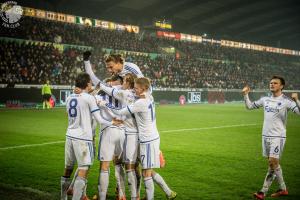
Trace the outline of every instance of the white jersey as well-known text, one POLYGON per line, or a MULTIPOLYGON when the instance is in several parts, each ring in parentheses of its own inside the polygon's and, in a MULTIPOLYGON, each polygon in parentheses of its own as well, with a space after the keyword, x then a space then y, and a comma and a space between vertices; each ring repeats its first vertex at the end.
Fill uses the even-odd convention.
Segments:
MULTIPOLYGON (((122 106, 121 102, 117 99, 108 94, 103 94, 99 95, 96 95, 95 98, 99 101, 103 101, 108 102, 108 104, 112 107, 119 108, 123 107, 122 106)), ((122 119, 122 117, 118 116, 117 116, 108 109, 104 107, 104 108, 100 110, 100 116, 105 120, 110 121, 114 118, 122 119)), ((101 130, 103 130, 107 126, 103 124, 101 124, 101 130)), ((113 88, 118 88, 118 86, 113 86, 113 88)))
POLYGON ((260 107, 264 107, 264 121, 262 135, 266 137, 278 137, 285 138, 286 136, 286 131, 287 115, 289 110, 299 115, 300 115, 299 105, 297 105, 295 101, 292 100, 288 97, 283 94, 277 97, 270 96, 272 97, 263 97, 257 101, 251 102, 248 96, 249 95, 245 95, 245 99, 246 107, 249 109, 256 109, 260 107))
POLYGON ((91 141, 93 140, 92 125, 92 114, 98 123, 106 124, 107 125, 112 125, 111 120, 103 120, 100 116, 98 111, 100 110, 96 103, 96 99, 92 96, 84 92, 79 94, 73 94, 68 97, 66 101, 66 108, 68 115, 68 127, 67 131, 66 136, 72 139, 77 139, 91 141))
POLYGON ((127 74, 132 73, 130 74, 135 74, 138 78, 143 77, 144 77, 144 76, 140 69, 136 64, 128 62, 124 62, 123 69, 119 74, 119 76, 123 77, 127 74))
MULTIPOLYGON (((134 74, 139 78, 144 77, 144 76, 140 69, 136 64, 128 62, 125 62, 123 66, 123 70, 118 74, 119 76, 123 77, 127 74, 134 74)), ((152 87, 153 86, 150 86, 149 91, 150 95, 151 95, 153 90, 152 87)))
POLYGON ((150 96, 150 97, 138 99, 133 104, 129 105, 124 108, 117 110, 112 108, 112 112, 123 115, 129 115, 134 114, 137 123, 139 135, 140 142, 143 143, 148 142, 159 139, 159 135, 156 124, 155 109, 155 105, 152 96, 150 96))
MULTIPOLYGON (((138 78, 143 77, 145 77, 144 76, 140 69, 136 64, 128 62, 124 62, 122 71, 117 74, 122 77, 123 77, 127 74, 132 73, 130 74, 135 74, 138 78)), ((93 71, 92 68, 90 61, 84 61, 84 63, 85 71, 90 75, 93 85, 95 85, 95 86, 100 82, 101 82, 99 78, 97 77, 96 76, 93 71)))
MULTIPOLYGON (((134 102, 136 98, 133 90, 125 90, 111 87, 105 86, 107 85, 100 84, 100 86, 101 90, 102 90, 109 95, 120 101, 122 106, 125 107, 130 104, 134 103, 134 102)), ((137 126, 137 124, 134 115, 127 115, 126 117, 125 115, 124 123, 126 132, 124 133, 129 134, 137 134, 138 131, 137 126)))

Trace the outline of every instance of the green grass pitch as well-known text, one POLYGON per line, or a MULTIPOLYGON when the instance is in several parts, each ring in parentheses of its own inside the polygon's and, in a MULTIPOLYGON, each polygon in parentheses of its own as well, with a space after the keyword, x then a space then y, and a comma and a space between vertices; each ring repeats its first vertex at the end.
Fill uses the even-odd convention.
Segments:
MULTIPOLYGON (((249 111, 241 104, 227 104, 223 105, 167 106, 157 106, 156 110, 157 122, 161 137, 161 149, 164 153, 167 163, 166 168, 157 170, 164 178, 171 188, 178 193, 177 199, 209 199, 213 200, 226 199, 252 199, 252 193, 260 189, 267 170, 267 161, 262 157, 261 148, 261 132, 263 116, 263 110, 249 111)), ((0 110, 0 200, 13 199, 59 199, 60 177, 63 173, 64 163, 64 148, 65 132, 67 125, 67 116, 64 109, 45 110, 0 110), (52 144, 37 146, 26 146, 22 148, 5 148, 25 145, 46 143, 57 142, 52 144)), ((294 114, 289 114, 287 129, 287 140, 281 163, 284 176, 290 195, 282 199, 300 199, 300 117, 294 114)), ((90 198, 96 192, 99 163, 96 159, 91 169, 88 180, 88 194, 90 198)), ((108 191, 108 199, 114 199, 114 189, 115 185, 113 168, 111 168, 110 185, 108 191)), ((155 199, 165 199, 165 195, 161 192, 160 188, 155 187, 155 199)), ((277 189, 277 183, 274 182, 269 193, 277 189)))

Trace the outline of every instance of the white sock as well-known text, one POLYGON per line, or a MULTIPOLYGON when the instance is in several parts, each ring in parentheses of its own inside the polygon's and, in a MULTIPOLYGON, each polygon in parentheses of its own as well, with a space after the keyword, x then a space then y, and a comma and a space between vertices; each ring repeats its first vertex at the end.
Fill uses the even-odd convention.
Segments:
POLYGON ((99 196, 100 200, 105 200, 106 198, 107 191, 109 183, 109 171, 107 171, 101 170, 99 178, 99 183, 98 188, 99 196))
MULTIPOLYGON (((68 189, 69 189, 73 190, 75 181, 78 175, 79 170, 78 167, 74 174, 72 181, 69 186, 68 189)), ((87 184, 86 185, 84 190, 83 195, 84 196, 86 196, 86 192, 87 186, 87 184)), ((87 180, 86 179, 86 183, 87 183, 87 180)))
POLYGON ((159 174, 155 172, 155 173, 152 177, 154 182, 158 184, 163 191, 164 191, 167 196, 170 196, 171 194, 171 190, 168 186, 164 180, 159 174))
POLYGON ((279 185, 279 188, 282 190, 286 190, 286 187, 283 177, 281 166, 279 165, 275 170, 276 179, 279 185))
POLYGON ((135 200, 137 197, 137 182, 135 170, 129 170, 131 171, 127 171, 127 175, 129 188, 131 192, 131 200, 135 200))
POLYGON ((82 197, 86 186, 86 179, 82 177, 77 176, 74 184, 73 191, 73 196, 72 200, 81 200, 82 197))
POLYGON ((146 192, 146 194, 147 200, 154 200, 154 185, 152 177, 146 177, 145 176, 144 181, 146 192))
POLYGON ((67 191, 69 187, 71 182, 69 181, 71 181, 70 178, 67 178, 62 176, 61 179, 61 200, 67 200, 67 191))
POLYGON ((261 193, 262 191, 265 195, 269 189, 269 187, 270 187, 272 183, 275 178, 275 174, 273 169, 269 168, 268 167, 268 172, 267 172, 264 182, 262 190, 261 188, 261 193))
POLYGON ((121 197, 125 196, 125 175, 124 168, 119 164, 120 165, 115 165, 115 175, 118 188, 119 193, 119 197, 121 197))

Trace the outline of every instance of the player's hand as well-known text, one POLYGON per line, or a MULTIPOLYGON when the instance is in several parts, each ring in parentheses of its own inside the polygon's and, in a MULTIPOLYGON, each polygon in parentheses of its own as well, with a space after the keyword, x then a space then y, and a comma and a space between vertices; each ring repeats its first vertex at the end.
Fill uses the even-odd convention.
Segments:
POLYGON ((112 120, 112 124, 116 126, 121 126, 119 125, 123 124, 123 120, 120 120, 115 118, 112 120))
POLYGON ((98 100, 97 103, 98 106, 101 107, 105 107, 107 103, 107 102, 102 100, 98 100))
POLYGON ((85 51, 83 54, 83 59, 84 61, 88 61, 90 59, 91 53, 90 51, 85 51))
POLYGON ((250 87, 248 85, 246 86, 242 89, 242 91, 243 95, 247 95, 250 91, 250 87))
POLYGON ((292 95, 291 96, 294 101, 296 101, 300 98, 298 98, 298 94, 296 93, 292 93, 292 95))
POLYGON ((78 87, 75 87, 73 91, 75 94, 80 94, 82 91, 83 90, 78 87))

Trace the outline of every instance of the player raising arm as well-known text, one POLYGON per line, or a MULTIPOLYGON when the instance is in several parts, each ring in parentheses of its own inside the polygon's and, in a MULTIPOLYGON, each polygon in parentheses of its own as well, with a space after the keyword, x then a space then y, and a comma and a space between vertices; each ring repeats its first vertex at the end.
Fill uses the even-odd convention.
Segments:
POLYGON ((270 81, 269 88, 272 95, 269 97, 263 97, 256 101, 251 102, 248 95, 251 89, 247 86, 243 88, 243 92, 245 103, 247 109, 257 109, 263 106, 264 110, 264 120, 262 134, 262 138, 263 156, 267 158, 269 167, 266 175, 262 189, 254 194, 255 198, 262 200, 265 198, 267 192, 273 181, 275 177, 279 185, 279 190, 271 195, 273 197, 277 197, 281 196, 288 195, 288 192, 284 181, 281 167, 279 163, 279 160, 282 154, 285 143, 286 137, 286 131, 287 115, 288 111, 292 111, 298 115, 300 115, 300 102, 297 93, 293 93, 292 96, 293 100, 283 94, 282 91, 285 85, 285 81, 282 77, 278 76, 273 76, 270 81))
MULTIPOLYGON (((124 77, 126 74, 131 73, 137 76, 138 77, 144 77, 138 66, 136 64, 128 62, 125 62, 123 57, 119 54, 112 54, 105 57, 106 68, 110 73, 114 75, 118 75, 122 77, 124 77)), ((91 53, 90 51, 86 51, 83 55, 84 64, 85 70, 91 77, 92 81, 95 86, 100 82, 99 78, 97 77, 96 76, 92 70, 91 64, 89 58, 90 60, 91 53)))

